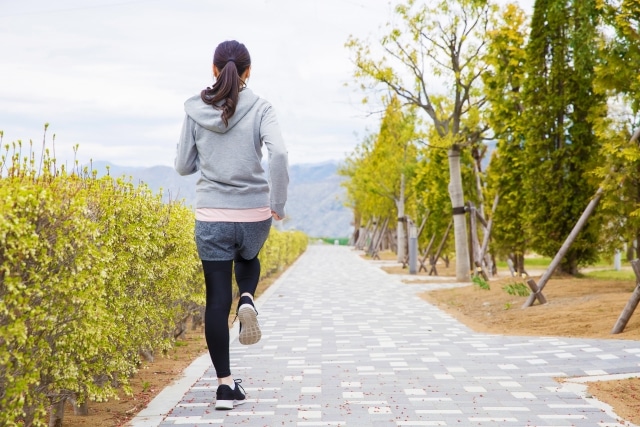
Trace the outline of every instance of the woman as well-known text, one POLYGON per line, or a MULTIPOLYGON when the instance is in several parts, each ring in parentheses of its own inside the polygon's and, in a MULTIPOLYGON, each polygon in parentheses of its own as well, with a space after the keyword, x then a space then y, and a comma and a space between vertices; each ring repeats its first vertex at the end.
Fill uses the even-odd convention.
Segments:
POLYGON ((288 180, 287 153, 273 107, 245 86, 251 71, 251 61, 247 47, 236 41, 226 41, 217 46, 213 60, 214 85, 185 102, 185 117, 174 166, 179 174, 188 175, 200 170, 201 175, 196 185, 196 214, 195 237, 199 256, 202 262, 206 287, 205 335, 210 354, 218 379, 215 409, 231 409, 246 399, 239 380, 232 379, 230 368, 228 320, 232 302, 232 269, 235 273, 240 295, 237 311, 240 327, 239 341, 243 344, 253 344, 259 341, 261 334, 253 299, 260 275, 259 252, 268 236, 272 221, 284 219, 288 180), (261 165, 263 145, 267 148, 269 155, 269 178, 261 165))

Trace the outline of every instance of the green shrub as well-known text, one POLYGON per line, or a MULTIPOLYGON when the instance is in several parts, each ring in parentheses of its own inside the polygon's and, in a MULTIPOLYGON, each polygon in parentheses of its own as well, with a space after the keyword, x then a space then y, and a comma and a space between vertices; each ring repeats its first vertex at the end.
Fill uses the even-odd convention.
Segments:
POLYGON ((528 286, 523 283, 514 283, 506 285, 501 288, 510 295, 515 296, 519 296, 524 297, 529 296, 531 292, 528 286))
POLYGON ((485 281, 482 277, 478 276, 473 276, 472 279, 472 283, 473 281, 474 285, 481 289, 486 290, 490 290, 490 286, 488 282, 485 281))

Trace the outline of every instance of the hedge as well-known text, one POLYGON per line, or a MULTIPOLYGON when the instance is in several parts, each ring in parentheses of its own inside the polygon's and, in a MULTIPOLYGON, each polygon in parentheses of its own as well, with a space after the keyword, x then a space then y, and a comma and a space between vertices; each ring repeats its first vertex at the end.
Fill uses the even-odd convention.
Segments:
MULTIPOLYGON (((124 179, 98 178, 85 170, 81 173, 68 173, 46 158, 37 168, 32 156, 25 159, 15 154, 3 156, 0 165, 0 426, 45 426, 48 409, 61 420, 65 400, 71 399, 77 404, 114 397, 121 386, 128 392, 128 381, 140 365, 142 352, 164 352, 173 345, 175 328, 190 314, 201 309, 205 298, 201 267, 195 248, 193 233, 195 220, 192 209, 176 201, 166 203, 143 184, 136 186, 124 179)), ((300 232, 283 232, 273 229, 260 257, 264 276, 287 267, 306 249, 307 237, 300 232)))

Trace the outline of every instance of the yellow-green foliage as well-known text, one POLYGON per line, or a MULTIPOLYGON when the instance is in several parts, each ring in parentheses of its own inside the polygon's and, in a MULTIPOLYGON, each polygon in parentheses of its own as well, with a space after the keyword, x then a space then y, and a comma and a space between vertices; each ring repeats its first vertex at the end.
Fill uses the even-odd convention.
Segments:
POLYGON ((3 179, 0 188, 0 321, 0 424, 13 425, 23 417, 26 425, 33 419, 43 417, 43 398, 52 392, 49 388, 52 377, 64 388, 68 388, 73 377, 76 383, 87 380, 86 363, 101 349, 93 344, 98 338, 102 325, 91 321, 103 316, 104 279, 100 277, 92 281, 91 266, 99 257, 99 252, 93 241, 97 235, 97 225, 85 219, 83 195, 75 188, 55 180, 46 185, 18 179, 3 179), (73 350, 79 344, 87 347, 81 359, 73 350))
POLYGON ((273 273, 284 269, 294 261, 306 250, 308 243, 308 237, 303 233, 299 231, 287 231, 285 232, 272 228, 269 237, 266 242, 259 255, 261 266, 261 279, 267 277, 273 273))
MULTIPOLYGON (((8 156, 3 157, 0 172, 0 426, 45 425, 46 408, 52 403, 71 396, 80 401, 105 399, 114 395, 117 387, 124 386, 140 364, 140 351, 163 351, 171 346, 176 325, 204 303, 204 284, 193 236, 195 219, 192 210, 177 202, 165 203, 144 185, 136 186, 122 179, 102 178, 56 170, 49 159, 36 167, 36 162, 13 155, 11 167, 5 168, 8 156)), ((307 238, 300 232, 280 232, 274 229, 260 256, 265 275, 284 268, 306 250, 307 238)))

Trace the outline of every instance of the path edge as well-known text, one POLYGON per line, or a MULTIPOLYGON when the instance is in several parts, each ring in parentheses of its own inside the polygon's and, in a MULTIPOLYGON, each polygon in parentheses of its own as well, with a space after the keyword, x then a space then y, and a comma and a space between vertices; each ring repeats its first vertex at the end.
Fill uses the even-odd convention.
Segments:
POLYGON ((623 425, 629 427, 640 427, 635 424, 623 418, 616 413, 612 405, 598 399, 587 392, 588 383, 593 382, 617 380, 636 378, 640 377, 640 372, 632 373, 598 375, 590 376, 564 378, 561 384, 560 389, 571 392, 577 395, 590 405, 599 409, 623 425))

